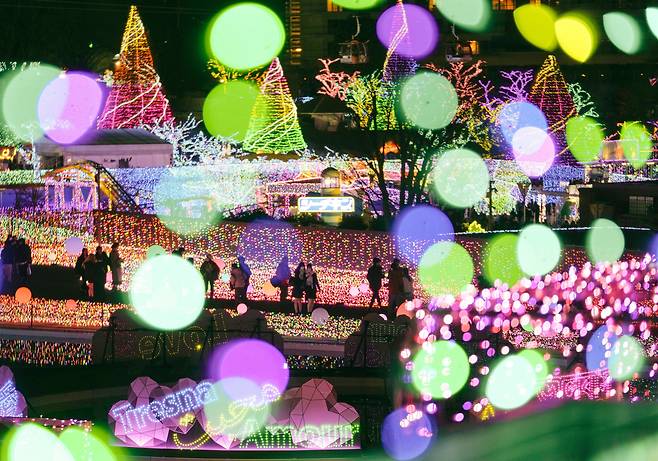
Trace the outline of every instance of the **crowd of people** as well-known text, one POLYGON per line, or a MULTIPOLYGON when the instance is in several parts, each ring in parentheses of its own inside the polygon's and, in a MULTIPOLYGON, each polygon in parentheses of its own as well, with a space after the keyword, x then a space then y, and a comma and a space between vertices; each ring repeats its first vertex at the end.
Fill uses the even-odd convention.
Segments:
POLYGON ((99 301, 103 301, 105 297, 105 285, 107 282, 107 274, 111 271, 112 281, 112 287, 115 292, 122 283, 122 260, 119 253, 119 245, 115 243, 112 246, 109 255, 103 249, 101 245, 97 246, 94 253, 90 253, 87 248, 83 248, 82 252, 77 258, 74 270, 78 276, 80 281, 80 288, 84 295, 92 299, 99 301))
POLYGON ((30 247, 24 238, 18 238, 10 234, 5 241, 0 256, 0 260, 2 264, 3 288, 6 291, 11 290, 14 286, 28 281, 32 272, 32 252, 30 247))

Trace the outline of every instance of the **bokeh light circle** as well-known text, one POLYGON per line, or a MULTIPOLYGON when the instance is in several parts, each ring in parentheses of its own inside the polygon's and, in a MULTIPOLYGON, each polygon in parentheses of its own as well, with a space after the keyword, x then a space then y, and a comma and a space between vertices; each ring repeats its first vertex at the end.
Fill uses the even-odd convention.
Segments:
POLYGON ((286 360, 282 353, 269 343, 255 339, 242 339, 233 341, 217 349, 213 354, 210 364, 209 375, 215 381, 224 380, 228 378, 241 378, 249 380, 260 388, 267 386, 272 386, 281 394, 285 391, 289 378, 289 372, 286 360))
POLYGON ((616 335, 608 325, 602 325, 593 333, 588 342, 585 355, 587 370, 592 371, 608 368, 608 360, 611 354, 613 346, 618 339, 618 335, 616 335))
POLYGON ((392 458, 398 461, 405 461, 417 458, 424 454, 431 446, 436 431, 434 423, 426 414, 419 411, 411 414, 407 412, 405 408, 400 408, 395 410, 386 416, 382 424, 381 435, 382 446, 387 454, 392 458))
POLYGON ((17 137, 26 142, 33 142, 39 140, 43 134, 43 129, 40 124, 38 110, 40 96, 49 83, 59 77, 61 70, 53 66, 42 64, 37 64, 20 71, 16 71, 4 78, 9 79, 1 96, 1 115, 8 129, 17 137))
POLYGON ((635 54, 639 52, 642 45, 642 31, 637 21, 631 15, 621 12, 610 12, 603 15, 603 24, 606 35, 613 45, 625 54, 635 54))
POLYGON ((338 6, 348 9, 357 10, 362 10, 371 9, 379 6, 384 3, 384 0, 333 0, 333 3, 338 6))
POLYGON ((587 233, 586 240, 586 248, 589 259, 594 263, 606 262, 611 263, 617 261, 622 256, 625 246, 625 238, 623 233, 617 224, 610 220, 601 218, 594 221, 587 233))
POLYGON ((566 128, 566 137, 568 145, 570 151, 577 160, 582 163, 589 163, 597 161, 600 155, 602 146, 605 139, 605 133, 603 127, 595 120, 589 117, 581 116, 571 118, 567 121, 566 128))
POLYGON ((513 14, 515 23, 521 35, 531 44, 536 47, 546 51, 553 51, 558 47, 557 38, 555 32, 555 23, 557 19, 557 15, 553 9, 546 5, 538 4, 528 4, 518 7, 513 14))
POLYGON ((435 5, 441 14, 452 23, 466 30, 478 32, 485 30, 489 23, 491 16, 491 3, 486 0, 438 0, 435 5))
POLYGON ((442 201, 456 208, 467 208, 473 206, 479 202, 486 196, 489 186, 489 173, 486 163, 477 153, 467 149, 454 149, 443 153, 435 165, 433 172, 433 183, 434 189, 442 201))
POLYGON ((213 20, 210 26, 209 37, 209 45, 211 53, 224 65, 231 69, 244 70, 258 68, 269 64, 281 51, 285 43, 285 29, 278 15, 270 9, 258 3, 244 2, 226 8, 219 13, 213 20))
POLYGON ((539 128, 533 127, 526 127, 517 131, 514 135, 512 141, 512 147, 514 156, 517 163, 526 175, 532 178, 540 177, 550 169, 555 159, 555 146, 553 140, 549 134, 539 128))
POLYGON ((203 109, 203 119, 207 130, 214 136, 229 138, 238 141, 242 141, 248 129, 253 107, 259 94, 259 87, 254 82, 239 80, 232 80, 217 86, 209 93, 204 102, 203 109))
POLYGON ((173 255, 161 255, 144 261, 135 273, 130 286, 130 300, 137 314, 146 324, 161 330, 175 330, 187 327, 197 319, 201 313, 205 302, 205 286, 202 276, 188 261, 173 255))
POLYGON ((438 242, 430 247, 423 255, 418 266, 418 277, 425 292, 432 296, 458 295, 472 282, 474 273, 473 261, 468 251, 458 244, 451 242, 438 242))
POLYGON ((549 366, 542 353, 537 350, 531 349, 525 349, 520 351, 517 355, 528 361, 536 375, 536 386, 534 390, 534 394, 538 394, 543 388, 546 382, 546 380, 549 374, 549 366))
POLYGON ((65 240, 64 244, 65 250, 69 256, 77 256, 81 254, 83 247, 84 249, 84 244, 82 240, 78 237, 70 237, 65 240))
POLYGON ((391 48, 391 44, 396 41, 395 51, 402 56, 420 59, 427 57, 434 51, 438 42, 439 33, 438 26, 434 18, 427 8, 412 4, 404 4, 400 2, 386 10, 379 16, 376 27, 378 40, 387 48, 391 48), (400 40, 399 31, 402 26, 402 16, 406 17, 408 31, 400 40), (403 8, 404 12, 399 11, 403 8))
POLYGON ((454 229, 450 220, 447 215, 437 208, 427 205, 404 208, 395 219, 392 230, 398 256, 404 260, 413 264, 418 264, 424 252, 433 244, 440 241, 454 241, 454 229))
POLYGON ((443 128, 450 124, 456 114, 459 102, 457 94, 452 84, 442 75, 432 72, 421 72, 407 79, 402 85, 400 97, 400 105, 404 116, 408 121, 421 128, 434 130, 443 128))
POLYGON ((490 374, 486 384, 485 394, 491 404, 498 408, 509 410, 521 407, 532 399, 536 394, 539 385, 537 381, 538 375, 532 364, 525 357, 518 355, 513 355, 504 358, 494 367, 490 374))
POLYGON ((658 7, 648 7, 645 11, 646 20, 653 35, 658 38, 658 7))
POLYGON ((506 284, 510 287, 516 284, 524 275, 519 263, 518 253, 519 237, 513 234, 504 234, 495 237, 488 242, 484 251, 483 262, 484 274, 487 280, 492 283, 498 280, 506 284))
POLYGON ((146 259, 150 259, 155 257, 158 256, 166 254, 167 252, 162 246, 158 245, 152 245, 147 249, 146 254, 146 259))
POLYGON ((608 363, 608 371, 610 376, 615 380, 620 381, 632 378, 634 374, 640 372, 644 365, 645 359, 644 350, 641 344, 634 337, 625 335, 618 338, 612 347, 608 363))
POLYGON ((557 234, 548 227, 540 224, 531 224, 522 229, 519 235, 517 246, 517 255, 520 268, 524 273, 532 276, 537 275, 543 275, 552 271, 557 265, 560 259, 561 253, 561 244, 557 234))
POLYGON ((327 310, 323 308, 315 308, 311 314, 311 318, 315 324, 319 325, 323 325, 327 322, 329 318, 329 314, 327 310))
POLYGON ((77 461, 61 440, 51 431, 39 425, 32 423, 27 423, 16 427, 7 434, 3 447, 3 457, 4 461, 35 461, 39 460, 58 461, 77 461))
POLYGON ((558 43, 564 52, 573 59, 579 62, 586 62, 594 53, 598 45, 598 32, 594 24, 587 16, 577 13, 567 13, 559 18, 555 23, 555 31, 558 43))
POLYGON ((23 304, 29 304, 32 299, 32 294, 31 290, 27 287, 20 287, 16 290, 15 294, 15 298, 18 303, 23 304))
POLYGON ((76 461, 117 461, 118 459, 109 446, 94 433, 95 431, 87 431, 77 426, 70 426, 63 431, 59 436, 60 441, 63 443, 76 461))
POLYGON ((531 103, 523 101, 515 101, 504 104, 496 119, 496 123, 507 143, 512 144, 514 136, 517 132, 523 128, 533 127, 544 131, 548 131, 548 123, 545 114, 535 105, 531 103))
POLYGON ((38 113, 40 125, 48 137, 55 142, 61 144, 70 144, 76 142, 89 130, 95 126, 96 119, 102 107, 103 99, 103 91, 96 77, 77 72, 67 72, 61 74, 46 86, 40 96, 38 103, 38 113))
POLYGON ((422 348, 415 356, 413 360, 412 382, 418 391, 424 394, 428 394, 437 399, 448 399, 461 390, 468 380, 470 369, 467 354, 461 346, 453 341, 438 341, 427 347, 422 348))
POLYGON ((637 169, 642 168, 651 157, 653 150, 653 143, 650 134, 642 123, 636 122, 624 122, 620 131, 620 137, 623 147, 624 156, 633 167, 637 169))

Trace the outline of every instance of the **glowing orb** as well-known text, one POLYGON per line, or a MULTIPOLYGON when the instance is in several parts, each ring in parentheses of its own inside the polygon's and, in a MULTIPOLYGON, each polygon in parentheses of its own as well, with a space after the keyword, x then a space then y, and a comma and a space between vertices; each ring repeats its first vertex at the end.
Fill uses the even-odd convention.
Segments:
POLYGON ((279 396, 268 393, 269 388, 264 389, 247 379, 236 377, 224 379, 212 385, 216 398, 204 405, 201 424, 205 432, 212 437, 227 436, 231 438, 243 439, 256 432, 264 425, 269 415, 270 403, 279 396))
POLYGON ((625 246, 625 240, 623 232, 615 222, 602 218, 594 221, 591 225, 586 237, 586 247, 588 256, 593 263, 597 263, 606 262, 611 263, 617 261, 622 256, 625 246))
POLYGON ((438 42, 439 31, 437 23, 428 9, 417 5, 399 3, 384 11, 377 20, 377 37, 386 48, 390 48, 394 40, 397 44, 395 51, 402 56, 420 59, 427 57, 433 52, 438 42), (402 26, 400 18, 402 14, 399 10, 403 8, 409 31, 400 38, 399 33, 402 26))
POLYGON ((634 374, 640 372, 643 368, 645 359, 644 350, 641 344, 633 336, 621 336, 614 344, 608 362, 608 367, 609 375, 617 381, 621 381, 632 378, 634 374))
POLYGON ((613 45, 626 54, 635 54, 640 51, 642 43, 642 32, 638 23, 633 17, 628 14, 620 12, 611 12, 603 15, 603 19, 604 31, 613 45))
POLYGON ((536 375, 536 387, 534 390, 534 394, 539 393, 545 385, 549 372, 548 364, 544 357, 540 352, 536 350, 525 349, 520 351, 517 355, 528 361, 536 375))
POLYGON ((211 53, 225 66, 232 69, 243 70, 258 68, 269 64, 281 51, 285 43, 285 29, 278 15, 270 9, 258 3, 244 2, 228 7, 220 12, 211 23, 209 33, 209 45, 211 53))
POLYGON ((77 302, 74 300, 70 299, 66 301, 65 306, 67 309, 71 309, 72 310, 77 308, 77 302))
POLYGON ((609 359, 614 345, 618 339, 618 337, 606 324, 597 329, 589 339, 586 349, 586 365, 588 370, 591 371, 607 368, 609 359))
POLYGON ((569 13, 560 17, 555 23, 555 30, 558 43, 564 52, 576 61, 585 62, 592 56, 596 49, 598 44, 598 33, 596 28, 590 19, 583 15, 575 13, 569 13))
POLYGON ((207 96, 203 106, 203 118, 206 128, 213 136, 230 138, 236 141, 242 141, 246 134, 251 117, 252 110, 259 92, 258 86, 250 81, 234 80, 216 86, 207 96))
POLYGON ((315 309, 314 309, 311 315, 311 320, 318 325, 323 325, 327 322, 329 318, 329 314, 327 310, 323 308, 317 308, 315 309))
POLYGON ((289 371, 286 360, 282 353, 272 345, 263 341, 255 339, 242 339, 233 341, 220 347, 214 352, 210 362, 209 377, 216 381, 232 378, 240 378, 248 380, 261 388, 267 385, 273 386, 280 394, 284 392, 287 386, 289 378, 289 371))
POLYGON ((415 356, 413 360, 412 382, 418 391, 424 394, 428 394, 437 399, 448 399, 461 390, 468 380, 470 369, 467 354, 459 344, 451 341, 439 341, 428 347, 423 347, 415 356))
POLYGON ((638 122, 625 122, 622 126, 620 133, 620 137, 623 147, 624 156, 634 168, 638 169, 644 166, 651 156, 653 151, 653 145, 650 134, 646 129, 644 125, 638 122))
POLYGON ((350 286, 349 294, 353 297, 357 297, 360 295, 360 291, 358 287, 354 286, 352 286, 351 288, 350 286))
POLYGON ((486 28, 489 23, 491 15, 491 3, 485 0, 437 0, 436 5, 440 13, 451 22, 464 29, 477 32, 482 31, 486 28))
POLYGON ((473 281, 474 269, 473 262, 468 252, 461 245, 451 242, 440 242, 431 246, 423 255, 418 266, 418 276, 423 289, 431 296, 458 295, 473 281))
POLYGON ((108 445, 101 440, 93 431, 87 431, 77 426, 70 426, 60 434, 59 439, 73 456, 76 461, 88 460, 93 461, 117 461, 117 458, 108 445))
POLYGON ((419 410, 410 413, 404 408, 400 408, 387 415, 383 422, 381 432, 381 438, 382 446, 386 453, 392 458, 397 461, 405 461, 418 458, 422 455, 430 448, 436 431, 434 423, 428 416, 419 410))
POLYGON ((506 141, 511 144, 516 133, 523 128, 533 127, 544 131, 548 131, 548 124, 545 114, 536 106, 528 102, 520 101, 506 103, 503 107, 497 117, 496 122, 506 141))
POLYGON ((484 274, 487 279, 492 283, 498 280, 506 284, 510 287, 516 284, 524 275, 519 263, 518 252, 518 248, 519 236, 512 234, 503 234, 492 239, 487 243, 484 254, 483 260, 484 274))
POLYGON ((555 29, 555 23, 557 19, 557 15, 553 9, 545 5, 537 4, 527 4, 516 9, 513 14, 516 26, 523 38, 536 47, 546 51, 552 51, 556 49, 558 44, 555 29))
POLYGON ((39 425, 32 423, 28 423, 17 426, 8 433, 3 448, 3 458, 7 461, 31 461, 42 460, 65 461, 77 461, 69 451, 64 443, 51 431, 39 425))
POLYGON ((149 259, 154 258, 154 257, 166 254, 167 252, 164 248, 158 245, 152 245, 147 249, 146 254, 146 258, 149 259))
POLYGON ((57 78, 61 72, 58 68, 48 65, 37 64, 22 71, 16 71, 7 76, 8 80, 4 91, 1 97, 1 117, 9 130, 17 137, 26 142, 36 142, 43 134, 43 129, 40 124, 38 111, 39 99, 44 89, 49 83, 57 78))
POLYGON ((98 76, 94 77, 79 72, 66 72, 49 83, 41 93, 38 104, 38 112, 40 124, 48 137, 55 142, 61 144, 70 144, 75 142, 94 126, 103 102, 103 92, 98 81, 98 76))
POLYGON ((205 286, 201 274, 187 261, 177 256, 169 255, 162 255, 144 261, 135 274, 130 285, 130 300, 137 314, 146 324, 161 330, 175 330, 187 327, 196 320, 201 313, 205 302, 205 286))
POLYGON ((53 263, 56 261, 57 257, 57 255, 53 252, 49 252, 47 256, 48 261, 52 263, 53 263))
POLYGON ((241 315, 245 314, 248 310, 248 306, 246 304, 242 303, 240 303, 239 305, 238 303, 237 310, 238 314, 241 315))
POLYGON ((447 215, 437 208, 426 205, 421 205, 403 209, 395 220, 392 231, 394 235, 397 252, 404 260, 417 264, 425 251, 434 243, 441 241, 454 241, 454 229, 450 220, 447 215))
POLYGON ((347 9, 360 10, 370 9, 378 6, 385 2, 383 0, 333 0, 333 3, 336 5, 347 9))
POLYGON ((521 407, 534 397, 539 387, 537 380, 538 375, 532 364, 525 357, 518 355, 512 355, 504 358, 494 367, 487 380, 485 394, 491 404, 498 408, 509 410, 521 407))
POLYGON ((458 208, 467 208, 473 206, 482 200, 485 196, 489 187, 489 173, 486 163, 477 153, 466 149, 455 149, 443 153, 435 165, 433 173, 433 186, 441 200, 451 206, 458 208))
POLYGON ((84 247, 84 244, 80 238, 76 237, 71 237, 64 241, 64 245, 66 253, 70 256, 78 256, 82 251, 84 247))
POLYGON ((168 169, 154 189, 154 206, 157 216, 168 229, 179 234, 188 236, 203 232, 219 222, 222 218, 222 212, 231 206, 226 191, 222 191, 221 187, 213 177, 205 170, 196 168, 178 168, 176 169, 168 169))
POLYGON ((646 15, 646 19, 650 29, 654 36, 658 39, 658 8, 654 7, 650 7, 645 10, 646 15))
POLYGON ((557 265, 560 259, 561 253, 561 244, 557 235, 549 227, 539 224, 532 224, 527 226, 520 232, 517 247, 517 254, 519 266, 524 273, 532 276, 537 275, 543 275, 552 271, 557 265))
POLYGON ((421 128, 434 130, 443 128, 450 124, 456 114, 459 103, 457 94, 451 83, 440 74, 431 72, 421 72, 407 79, 402 86, 400 98, 400 103, 403 115, 408 121, 421 128))
POLYGON ((532 178, 540 177, 550 169, 555 159, 555 145, 550 135, 541 129, 534 127, 525 127, 515 133, 512 142, 513 153, 516 161, 525 174, 532 178))
POLYGON ((605 137, 605 133, 603 127, 595 120, 588 117, 581 116, 568 119, 566 126, 566 137, 569 149, 573 155, 579 162, 586 163, 594 162, 598 160, 605 137))
POLYGON ((266 281, 263 285, 262 290, 264 295, 268 297, 271 297, 276 296, 277 292, 277 288, 273 286, 271 282, 270 281, 266 281))
POLYGON ((32 298, 32 294, 30 289, 26 287, 21 287, 17 289, 15 294, 15 298, 18 303, 25 304, 29 304, 32 298))

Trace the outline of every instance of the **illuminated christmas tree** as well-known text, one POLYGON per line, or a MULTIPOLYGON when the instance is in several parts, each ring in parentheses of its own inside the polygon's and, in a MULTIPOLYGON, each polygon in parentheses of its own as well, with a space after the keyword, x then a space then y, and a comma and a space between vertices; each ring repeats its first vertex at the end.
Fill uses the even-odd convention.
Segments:
POLYGON ((415 74, 417 66, 416 61, 412 58, 400 55, 397 50, 401 43, 407 43, 407 49, 409 48, 408 44, 409 40, 409 27, 406 12, 402 0, 397 0, 391 28, 391 38, 383 68, 383 79, 386 81, 396 81, 404 77, 415 74))
POLYGON ((300 128, 297 116, 297 109, 291 94, 279 60, 275 58, 269 68, 266 76, 261 86, 259 95, 255 102, 248 130, 243 145, 245 151, 261 153, 284 153, 306 149, 306 144, 300 128))
POLYGON ((155 69, 144 26, 135 5, 130 8, 128 20, 124 33, 119 57, 114 74, 111 91, 97 125, 99 129, 135 128, 144 125, 162 124, 173 119, 168 101, 163 91, 160 79, 155 69))
POLYGON ((578 115, 576 107, 564 77, 561 72, 555 56, 549 55, 537 74, 527 99, 541 109, 547 118, 550 133, 552 134, 556 149, 556 158, 568 152, 565 131, 566 122, 572 117, 578 115))

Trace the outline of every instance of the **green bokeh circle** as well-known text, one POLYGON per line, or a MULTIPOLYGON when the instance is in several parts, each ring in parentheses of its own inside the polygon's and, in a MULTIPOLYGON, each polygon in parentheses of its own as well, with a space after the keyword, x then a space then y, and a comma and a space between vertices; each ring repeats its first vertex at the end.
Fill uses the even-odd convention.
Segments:
POLYGON ((60 441, 54 433, 43 426, 32 423, 28 423, 16 426, 5 437, 3 442, 2 455, 3 461, 29 461, 46 460, 69 461, 77 461, 67 448, 65 444, 60 441))
POLYGON ((174 255, 161 255, 144 261, 135 274, 130 285, 130 300, 137 314, 146 324, 161 330, 175 330, 187 327, 196 320, 201 313, 205 302, 205 286, 201 275, 190 262, 174 255))
POLYGON ((211 52, 222 64, 231 69, 244 70, 259 68, 269 64, 281 51, 285 42, 285 29, 278 15, 270 9, 258 3, 244 2, 229 7, 221 11, 211 23, 209 34, 209 44, 211 52))
POLYGON ((535 396, 539 386, 537 382, 537 374, 531 363, 524 357, 517 355, 505 357, 495 366, 490 374, 486 384, 485 394, 491 404, 499 409, 509 410, 521 407, 529 401, 535 396))
POLYGON ((520 232, 517 247, 517 254, 519 266, 524 273, 531 276, 538 275, 544 275, 553 270, 557 265, 560 259, 561 253, 561 244, 557 235, 549 227, 539 224, 532 224, 527 226, 520 232))
POLYGON ((76 461, 116 461, 117 457, 109 446, 98 438, 93 432, 89 432, 77 426, 70 426, 61 433, 59 438, 73 456, 76 461))
POLYGON ((622 126, 620 133, 620 137, 623 146, 624 156, 634 168, 638 169, 644 166, 651 156, 653 152, 653 144, 651 136, 642 123, 636 122, 625 122, 622 126))
POLYGON ((206 128, 213 136, 230 138, 236 141, 242 141, 248 129, 253 107, 259 93, 259 88, 255 83, 239 80, 234 80, 218 85, 208 94, 203 106, 203 118, 206 128))
POLYGON ((531 44, 536 47, 546 51, 552 51, 556 49, 558 44, 555 31, 555 22, 557 19, 557 15, 553 9, 545 5, 526 4, 516 9, 513 14, 515 23, 521 35, 531 44))
POLYGON ((621 12, 610 12, 603 15, 603 20, 604 30, 610 41, 613 45, 625 54, 635 54, 640 51, 642 44, 643 36, 642 31, 638 23, 631 15, 621 12))
POLYGON ((486 164, 482 158, 476 153, 467 149, 455 149, 443 153, 434 167, 433 176, 433 186, 441 200, 456 208, 467 208, 475 205, 485 197, 489 187, 489 172, 486 164))
POLYGON ((613 345, 610 356, 608 360, 608 371, 610 376, 617 381, 621 381, 632 378, 635 373, 641 371, 644 365, 645 359, 644 350, 642 346, 634 337, 628 336, 622 336, 613 345))
POLYGON ((442 15, 452 23, 464 29, 477 32, 485 30, 489 23, 491 15, 491 3, 486 0, 437 0, 436 7, 442 15))
POLYGON ((598 160, 601 152, 602 145, 605 139, 605 133, 603 127, 595 120, 589 117, 579 116, 568 120, 566 126, 566 136, 569 149, 575 158, 582 163, 590 163, 598 160))
POLYGON ((421 72, 409 78, 403 83, 400 95, 400 104, 402 112, 406 120, 418 127, 432 130, 444 128, 451 123, 457 111, 459 102, 457 94, 453 86, 446 78, 439 74, 431 72, 421 72))
POLYGON ((424 290, 431 296, 458 295, 472 282, 474 273, 473 261, 469 253, 460 245, 452 242, 442 241, 431 246, 422 256, 418 266, 418 276, 424 290))
POLYGON ((518 356, 527 360, 536 374, 536 387, 534 391, 535 394, 539 393, 544 386, 549 373, 548 363, 543 356, 538 350, 524 349, 517 354, 518 356))
POLYGON ((602 218, 596 220, 592 223, 591 228, 588 232, 586 238, 586 247, 588 256, 593 263, 598 263, 605 262, 612 263, 618 260, 622 256, 625 246, 625 239, 622 231, 617 224, 610 220, 602 218))
POLYGON ((348 9, 357 10, 364 10, 373 8, 381 5, 386 2, 383 0, 333 0, 333 3, 338 6, 348 9))
POLYGON ((452 341, 439 341, 420 350, 413 359, 414 367, 412 373, 412 381, 417 390, 422 393, 428 394, 437 399, 446 399, 451 397, 459 391, 465 385, 470 373, 470 367, 466 353, 460 345, 452 341))
POLYGON ((517 253, 519 236, 511 234, 505 234, 493 238, 487 245, 484 252, 483 262, 484 274, 488 281, 492 283, 499 280, 511 287, 519 281, 524 275, 519 263, 517 253))

